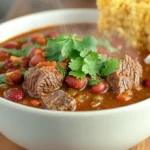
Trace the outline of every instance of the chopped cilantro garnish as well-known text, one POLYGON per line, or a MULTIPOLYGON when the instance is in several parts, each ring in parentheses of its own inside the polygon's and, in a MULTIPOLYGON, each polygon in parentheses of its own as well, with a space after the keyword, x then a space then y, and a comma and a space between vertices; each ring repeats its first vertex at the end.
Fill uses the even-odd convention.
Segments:
POLYGON ((118 52, 118 49, 117 49, 111 45, 110 41, 105 38, 99 38, 98 41, 98 45, 103 46, 105 48, 107 48, 105 49, 112 53, 114 52, 118 52))
POLYGON ((47 60, 50 61, 55 61, 59 62, 67 58, 73 58, 80 57, 80 54, 83 58, 89 50, 96 51, 97 48, 96 47, 97 42, 95 38, 91 36, 88 36, 86 37, 82 40, 78 39, 75 35, 71 36, 65 35, 61 35, 56 39, 52 39, 48 38, 48 42, 46 48, 46 52, 47 60))
POLYGON ((105 65, 101 68, 100 73, 101 76, 107 76, 115 72, 117 68, 118 70, 120 63, 120 61, 118 59, 114 58, 108 58, 104 64, 105 65))
MULTIPOLYGON (((61 35, 56 39, 52 39, 48 38, 48 42, 46 48, 46 52, 47 60, 50 61, 55 61, 59 62, 64 60, 67 58, 71 59, 70 60, 69 65, 70 72, 69 70, 69 75, 71 75, 77 78, 83 78, 87 75, 89 75, 92 79, 91 84, 96 84, 99 80, 98 78, 97 80, 97 75, 104 77, 110 74, 115 72, 118 67, 119 69, 119 60, 117 59, 112 58, 108 58, 104 56, 99 54, 96 52, 97 48, 97 40, 92 36, 88 36, 82 39, 78 39, 75 35, 70 36, 66 35, 61 35)), ((104 40, 103 46, 108 46, 109 48, 111 47, 110 43, 109 43, 104 40)), ((113 51, 112 48, 111 51, 113 51)))
POLYGON ((6 76, 3 74, 1 74, 0 77, 0 84, 4 83, 5 81, 6 83, 6 76))
POLYGON ((93 80, 89 80, 88 83, 88 84, 92 86, 97 84, 101 82, 103 80, 101 79, 91 79, 93 80))
POLYGON ((0 62, 0 69, 2 69, 4 63, 2 62, 0 62))
POLYGON ((29 71, 30 70, 25 70, 27 71, 23 72, 24 80, 25 80, 29 71))
POLYGON ((26 56, 31 49, 34 48, 38 48, 41 46, 37 44, 34 44, 21 50, 11 49, 4 49, 6 48, 2 49, 2 50, 15 56, 22 57, 22 56, 26 56))

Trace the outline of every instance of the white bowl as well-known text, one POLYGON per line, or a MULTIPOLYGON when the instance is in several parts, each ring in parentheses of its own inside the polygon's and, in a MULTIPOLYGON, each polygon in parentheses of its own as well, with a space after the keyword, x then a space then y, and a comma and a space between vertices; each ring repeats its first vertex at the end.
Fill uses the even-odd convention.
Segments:
MULTIPOLYGON (((32 150, 126 150, 130 148, 146 138, 150 135, 150 99, 140 102, 136 104, 120 108, 99 111, 77 112, 62 112, 43 110, 28 107, 8 101, 0 97, 0 132, 8 138, 19 145, 27 149, 32 150)), ((0 25, 0 42, 4 41, 10 38, 27 31, 38 28, 54 24, 70 23, 83 22, 96 22, 98 15, 97 11, 92 9, 70 9, 68 10, 62 10, 48 11, 34 14, 23 17, 9 21, 0 25)))

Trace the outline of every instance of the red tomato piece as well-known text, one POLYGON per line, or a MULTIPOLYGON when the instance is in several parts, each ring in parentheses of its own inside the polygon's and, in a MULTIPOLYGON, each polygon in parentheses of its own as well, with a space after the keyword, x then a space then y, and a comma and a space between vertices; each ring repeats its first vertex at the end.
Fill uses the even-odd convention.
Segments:
POLYGON ((122 93, 117 96, 117 100, 122 101, 120 102, 125 102, 131 99, 131 96, 125 93, 122 93))
POLYGON ((32 106, 36 107, 40 106, 40 102, 37 100, 31 100, 31 102, 32 106))

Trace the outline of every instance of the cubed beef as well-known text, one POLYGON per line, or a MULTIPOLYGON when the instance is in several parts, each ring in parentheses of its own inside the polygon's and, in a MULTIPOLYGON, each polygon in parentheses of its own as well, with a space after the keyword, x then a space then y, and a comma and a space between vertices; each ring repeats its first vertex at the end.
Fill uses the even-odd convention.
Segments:
POLYGON ((61 90, 57 90, 57 91, 50 93, 44 96, 43 94, 42 98, 41 96, 42 102, 44 105, 46 109, 54 110, 65 111, 74 111, 76 108, 76 100, 69 95, 65 92, 61 90))
POLYGON ((40 65, 42 64, 41 62, 39 66, 38 64, 36 67, 30 69, 28 75, 27 73, 26 79, 24 84, 25 90, 26 88, 30 96, 35 97, 40 97, 41 94, 47 94, 54 91, 59 89, 61 87, 63 78, 60 72, 58 72, 54 66, 50 66, 46 65, 44 66, 40 65))
POLYGON ((111 89, 116 93, 119 94, 117 93, 122 93, 129 89, 131 90, 133 88, 137 90, 138 90, 142 89, 140 87, 140 79, 142 76, 142 67, 137 60, 133 60, 130 56, 126 55, 125 57, 120 60, 120 68, 114 73, 107 77, 107 80, 111 89))

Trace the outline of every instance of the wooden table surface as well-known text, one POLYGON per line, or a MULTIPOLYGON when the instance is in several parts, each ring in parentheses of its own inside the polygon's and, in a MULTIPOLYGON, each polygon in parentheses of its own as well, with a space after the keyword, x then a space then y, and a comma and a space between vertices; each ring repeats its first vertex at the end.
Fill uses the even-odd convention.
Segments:
MULTIPOLYGON (((4 20, 8 20, 16 17, 30 13, 46 10, 54 9, 69 8, 94 8, 96 7, 95 2, 95 0, 10 0, 13 1, 12 4, 12 5, 9 11, 7 11, 6 18, 5 16, 4 20)), ((24 149, 18 146, 7 139, 2 135, 0 133, 0 150, 24 150, 24 149)), ((130 150, 150 150, 150 138, 147 139, 139 144, 130 150)))

